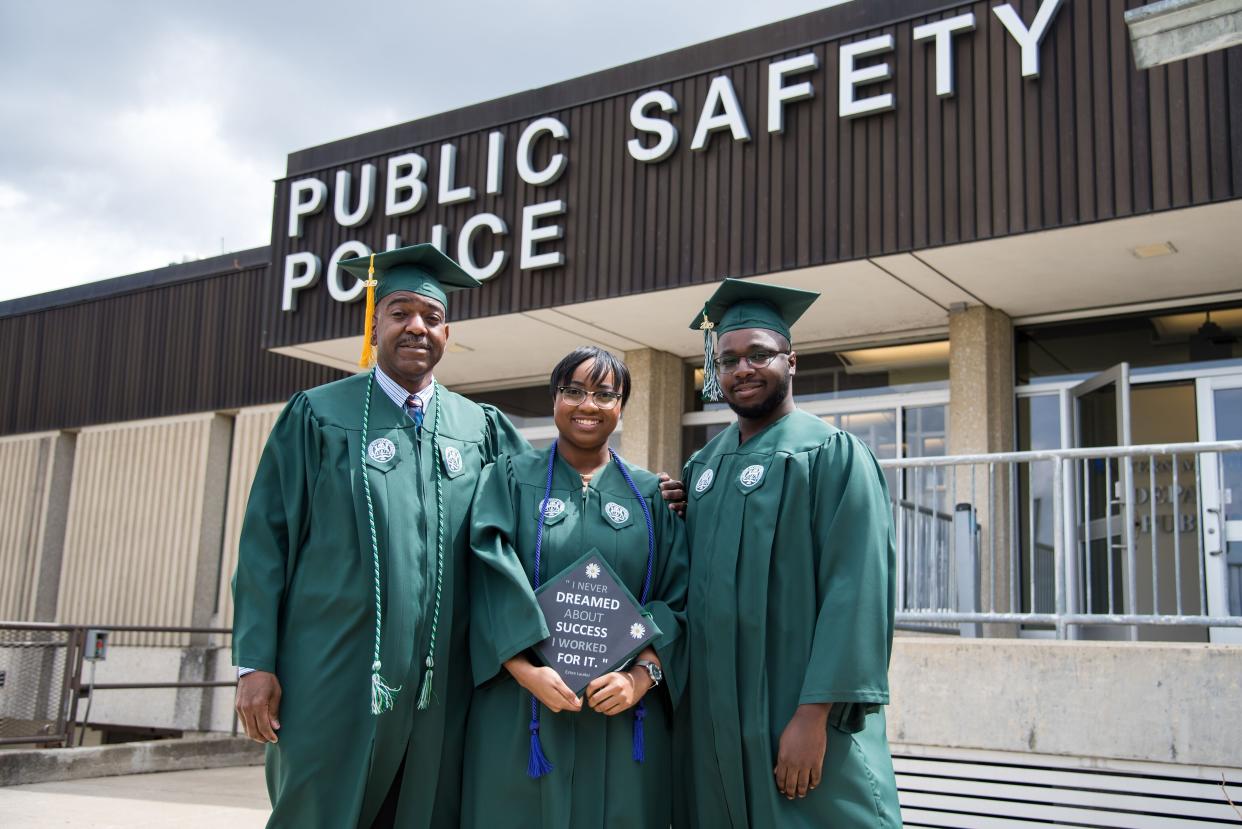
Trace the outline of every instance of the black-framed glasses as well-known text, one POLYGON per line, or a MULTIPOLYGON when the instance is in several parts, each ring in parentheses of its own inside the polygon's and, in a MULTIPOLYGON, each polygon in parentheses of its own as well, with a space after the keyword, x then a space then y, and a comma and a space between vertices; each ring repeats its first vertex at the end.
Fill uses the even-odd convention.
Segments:
POLYGON ((601 409, 610 409, 615 407, 620 401, 622 397, 620 393, 609 391, 588 391, 581 388, 570 386, 558 386, 557 389, 563 400, 573 406, 580 406, 590 395, 595 406, 601 409))
POLYGON ((713 362, 720 373, 727 374, 735 372, 744 359, 751 368, 763 368, 769 365, 774 358, 779 355, 787 355, 791 352, 783 351, 772 352, 759 350, 749 354, 736 356, 730 355, 714 359, 713 362))

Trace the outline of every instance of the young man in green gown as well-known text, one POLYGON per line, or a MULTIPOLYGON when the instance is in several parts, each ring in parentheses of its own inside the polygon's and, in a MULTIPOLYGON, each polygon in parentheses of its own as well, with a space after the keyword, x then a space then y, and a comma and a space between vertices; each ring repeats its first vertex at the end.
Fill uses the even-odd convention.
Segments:
POLYGON ((893 630, 895 590, 895 550, 888 493, 882 471, 862 441, 795 407, 791 389, 797 363, 789 327, 819 297, 817 293, 728 279, 691 324, 706 336, 705 395, 720 391, 738 419, 688 460, 682 475, 689 493, 686 523, 691 565, 687 606, 691 669, 676 731, 684 786, 674 825, 702 829, 806 829, 901 826, 883 707, 889 700, 887 673, 893 630), (713 356, 709 337, 718 336, 713 356))
POLYGON ((235 579, 234 661, 244 673, 239 682, 236 705, 248 735, 267 744, 267 783, 273 806, 269 827, 458 827, 463 736, 472 686, 467 648, 468 601, 466 571, 470 507, 479 472, 501 453, 518 453, 530 448, 501 412, 465 399, 436 384, 433 373, 449 337, 447 292, 480 284, 431 245, 419 245, 340 263, 343 268, 368 279, 367 344, 375 346, 376 369, 295 395, 276 422, 258 467, 246 512, 235 579))

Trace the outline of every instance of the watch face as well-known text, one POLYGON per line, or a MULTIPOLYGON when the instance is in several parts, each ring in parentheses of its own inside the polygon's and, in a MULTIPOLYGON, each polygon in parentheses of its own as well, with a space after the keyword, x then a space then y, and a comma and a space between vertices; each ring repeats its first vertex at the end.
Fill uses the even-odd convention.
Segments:
POLYGON ((651 662, 646 662, 644 664, 651 678, 655 682, 659 682, 663 680, 663 675, 661 667, 651 662))

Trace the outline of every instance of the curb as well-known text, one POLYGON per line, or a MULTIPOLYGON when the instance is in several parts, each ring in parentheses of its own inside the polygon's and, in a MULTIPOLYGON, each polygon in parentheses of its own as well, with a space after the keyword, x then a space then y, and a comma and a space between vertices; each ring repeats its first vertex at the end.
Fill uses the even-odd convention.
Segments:
POLYGON ((242 737, 222 736, 139 742, 102 746, 0 751, 0 787, 120 775, 227 767, 261 765, 264 761, 264 750, 261 745, 242 737))

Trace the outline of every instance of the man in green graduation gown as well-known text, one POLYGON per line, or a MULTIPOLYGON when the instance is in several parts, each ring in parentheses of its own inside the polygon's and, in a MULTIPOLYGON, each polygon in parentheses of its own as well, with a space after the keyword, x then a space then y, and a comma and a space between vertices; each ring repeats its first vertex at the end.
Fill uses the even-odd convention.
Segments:
POLYGON ((689 496, 686 523, 691 565, 687 606, 691 664, 684 706, 677 730, 684 784, 675 825, 700 829, 899 827, 901 823, 883 710, 889 699, 887 675, 894 621, 895 553, 888 496, 883 473, 862 441, 796 408, 791 392, 796 360, 789 328, 817 297, 816 293, 728 279, 691 324, 706 336, 705 395, 721 392, 738 419, 689 460, 683 473, 689 496), (709 341, 713 330, 719 336, 713 353, 709 341))
POLYGON ((248 735, 267 744, 267 783, 273 806, 269 827, 457 827, 462 745, 472 684, 467 649, 467 590, 465 564, 469 543, 469 510, 479 472, 499 454, 530 448, 498 410, 473 403, 436 384, 432 374, 449 337, 447 292, 480 284, 431 245, 419 245, 340 263, 368 283, 366 345, 375 347, 378 365, 370 371, 294 395, 273 428, 257 471, 245 516, 234 583, 234 660, 240 671, 237 708, 248 735))

